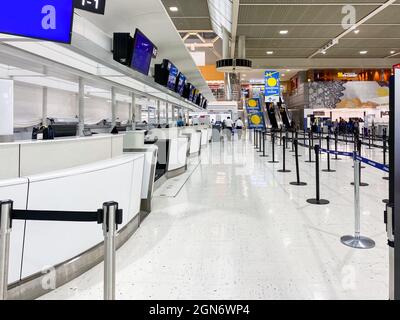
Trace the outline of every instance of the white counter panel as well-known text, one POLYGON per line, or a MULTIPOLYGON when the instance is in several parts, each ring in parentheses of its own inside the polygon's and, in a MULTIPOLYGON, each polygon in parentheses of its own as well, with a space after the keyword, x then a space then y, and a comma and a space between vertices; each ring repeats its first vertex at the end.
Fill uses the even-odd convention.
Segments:
POLYGON ((111 139, 89 139, 74 141, 68 140, 55 143, 39 144, 21 144, 21 176, 25 177, 26 176, 68 168, 111 158, 111 152, 112 148, 111 139))
POLYGON ((186 166, 187 162, 187 158, 188 140, 185 136, 181 138, 173 139, 170 140, 170 149, 169 156, 168 171, 171 171, 182 168, 182 167, 186 166))
MULTIPOLYGON (((130 212, 131 208, 137 207, 136 202, 140 202, 141 178, 139 171, 143 172, 143 155, 132 155, 62 171, 43 175, 30 177, 30 186, 28 208, 34 210, 57 210, 80 211, 94 211, 102 207, 103 202, 116 200, 124 211, 124 226, 139 212, 130 212), (139 180, 132 182, 132 177, 139 180)), ((22 273, 22 277, 26 277, 40 271, 46 266, 52 266, 72 258, 89 249, 103 240, 102 227, 93 222, 82 223, 68 222, 49 222, 27 221, 26 237, 22 273)))
POLYGON ((122 135, 118 135, 116 136, 112 136, 111 141, 112 139, 112 146, 111 157, 117 157, 122 155, 123 153, 124 136, 122 135))
POLYGON ((0 144, 0 179, 10 179, 19 177, 19 145, 4 145, 0 144))
POLYGON ((199 153, 201 146, 201 132, 199 132, 195 129, 184 129, 183 131, 182 129, 182 134, 188 134, 191 136, 190 147, 190 154, 194 154, 199 153))
MULTIPOLYGON (((12 229, 10 237, 10 249, 9 272, 9 284, 20 280, 21 263, 23 246, 24 231, 25 221, 14 220, 12 225, 12 229)), ((26 204, 28 188, 28 179, 15 179, 11 180, 5 180, 0 182, 0 200, 14 200, 14 209, 26 209, 26 204)))

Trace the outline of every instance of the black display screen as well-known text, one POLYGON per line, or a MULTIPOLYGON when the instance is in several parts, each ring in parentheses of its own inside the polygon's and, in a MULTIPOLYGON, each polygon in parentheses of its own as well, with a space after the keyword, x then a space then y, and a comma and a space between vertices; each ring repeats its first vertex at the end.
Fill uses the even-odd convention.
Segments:
POLYGON ((74 0, 74 7, 77 8, 99 14, 103 14, 104 16, 105 10, 106 0, 74 0))
POLYGON ((153 43, 139 30, 137 29, 135 33, 134 41, 134 45, 132 59, 131 68, 144 74, 148 75, 152 58, 156 55, 157 50, 153 43))

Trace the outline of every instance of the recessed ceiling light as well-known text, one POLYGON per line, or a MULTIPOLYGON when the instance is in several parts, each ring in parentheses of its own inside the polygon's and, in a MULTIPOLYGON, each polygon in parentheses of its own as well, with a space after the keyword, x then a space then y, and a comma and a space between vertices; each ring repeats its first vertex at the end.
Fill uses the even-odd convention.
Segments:
POLYGON ((279 33, 283 35, 286 34, 288 34, 288 30, 280 30, 279 33))
POLYGON ((391 53, 389 54, 394 54, 396 52, 393 50, 389 52, 391 53))
POLYGON ((269 55, 271 55, 275 52, 272 51, 268 51, 266 53, 269 55))
POLYGON ((282 77, 285 77, 285 74, 282 74, 282 77))
POLYGON ((289 72, 292 70, 288 69, 285 71, 289 72))
POLYGON ((326 51, 322 51, 321 53, 325 55, 326 53, 326 51))
POLYGON ((368 51, 364 51, 366 50, 358 52, 363 55, 366 54, 367 54, 368 51))
POLYGON ((357 29, 353 31, 355 32, 353 33, 357 34, 361 31, 358 29, 357 29))
POLYGON ((169 7, 169 10, 172 12, 177 12, 178 10, 179 9, 175 6, 171 6, 173 7, 169 7))

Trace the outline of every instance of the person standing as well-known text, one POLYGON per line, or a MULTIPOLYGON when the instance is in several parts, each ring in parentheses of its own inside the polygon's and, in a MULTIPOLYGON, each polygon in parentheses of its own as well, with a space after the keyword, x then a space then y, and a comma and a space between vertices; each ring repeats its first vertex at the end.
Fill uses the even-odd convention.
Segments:
POLYGON ((240 139, 241 141, 242 135, 243 130, 242 132, 244 126, 243 122, 240 117, 236 120, 235 126, 238 134, 239 141, 240 139))
POLYGON ((228 140, 231 140, 233 132, 233 122, 229 116, 225 121, 225 126, 228 138, 228 140))

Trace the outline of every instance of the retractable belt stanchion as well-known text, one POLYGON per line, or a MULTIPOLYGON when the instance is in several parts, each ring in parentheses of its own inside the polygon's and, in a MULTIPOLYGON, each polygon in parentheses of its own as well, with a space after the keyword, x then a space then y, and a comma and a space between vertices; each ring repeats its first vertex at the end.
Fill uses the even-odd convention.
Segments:
POLYGON ((335 140, 335 158, 334 156, 333 160, 337 161, 342 159, 338 157, 338 134, 336 130, 334 134, 335 140))
POLYGON ((96 222, 103 225, 104 243, 104 300, 111 300, 115 299, 115 260, 116 240, 118 225, 122 224, 123 214, 122 210, 118 209, 118 203, 114 202, 108 202, 104 203, 102 208, 94 212, 53 211, 17 210, 13 209, 13 203, 11 200, 0 201, 0 300, 7 299, 8 276, 9 264, 10 234, 12 230, 12 220, 55 221, 82 222, 96 222))
POLYGON ((256 145, 256 130, 254 127, 253 132, 253 142, 255 148, 256 145))
MULTIPOLYGON (((299 141, 298 137, 298 133, 296 129, 295 134, 295 140, 297 141, 297 145, 299 141)), ((297 153, 297 156, 296 155, 296 154, 292 156, 294 157, 299 157, 303 156, 297 153)))
POLYGON ((312 150, 313 146, 312 137, 312 133, 310 130, 309 135, 309 143, 308 147, 309 151, 309 159, 304 162, 308 163, 313 163, 314 161, 312 159, 312 150))
POLYGON ((263 144, 262 139, 263 141, 263 131, 261 130, 259 130, 259 146, 257 152, 260 153, 262 152, 262 148, 263 144))
POLYGON ((268 157, 268 155, 266 155, 266 144, 265 146, 266 139, 265 134, 266 136, 266 132, 263 132, 262 135, 263 135, 262 150, 262 155, 259 156, 262 157, 268 157))
POLYGON ((329 204, 329 201, 324 199, 321 199, 320 196, 320 178, 319 174, 320 172, 319 163, 320 147, 321 146, 317 145, 314 147, 316 163, 315 169, 316 167, 316 198, 308 199, 307 202, 311 204, 318 205, 325 205, 329 204))
MULTIPOLYGON (((281 127, 280 134, 280 146, 282 146, 282 129, 281 127)), ((272 137, 271 136, 271 138, 272 138, 272 137)))
POLYGON ((285 142, 284 148, 285 147, 287 150, 288 148, 288 143, 289 137, 288 136, 288 132, 286 129, 285 134, 285 139, 286 137, 285 142))
MULTIPOLYGON (((361 169, 363 168, 360 162, 359 169, 360 173, 359 174, 359 186, 366 187, 364 186, 369 186, 369 184, 364 182, 362 182, 361 175, 361 169)), ((357 144, 358 150, 358 154, 361 158, 362 151, 361 153, 361 148, 362 144, 361 141, 358 141, 357 144)), ((355 182, 352 182, 351 185, 354 185, 355 182)))
POLYGON ((268 162, 271 163, 279 163, 279 161, 275 161, 275 132, 272 132, 272 160, 268 162))
POLYGON ((0 201, 0 300, 7 300, 8 284, 9 258, 10 240, 11 226, 12 228, 11 219, 11 213, 13 204, 11 200, 5 201, 0 201))
POLYGON ((361 179, 360 172, 361 172, 360 167, 360 162, 356 156, 356 152, 354 152, 354 177, 355 181, 354 188, 354 200, 355 222, 355 231, 354 236, 347 235, 341 238, 341 242, 345 245, 353 248, 362 249, 369 249, 375 247, 375 243, 372 239, 365 237, 361 236, 361 225, 360 221, 361 217, 360 202, 360 183, 361 179))
POLYGON ((294 132, 292 128, 291 133, 291 148, 290 152, 295 152, 294 147, 294 132))
MULTIPOLYGON (((286 149, 284 148, 282 148, 283 154, 283 165, 282 169, 278 170, 278 172, 285 173, 291 172, 290 170, 286 170, 286 149)), ((283 142, 285 145, 285 141, 286 139, 284 136, 283 138, 283 142)))
POLYGON ((395 279, 395 241, 394 218, 394 207, 391 203, 386 206, 385 217, 385 221, 387 232, 388 243, 389 249, 389 299, 394 301, 395 297, 395 291, 394 287, 395 279))
POLYGON ((298 141, 299 140, 295 139, 294 144, 295 148, 296 164, 296 174, 297 180, 294 182, 290 182, 291 185, 300 186, 304 186, 308 184, 300 181, 299 163, 298 156, 298 141))
POLYGON ((371 144, 371 131, 369 128, 368 133, 368 146, 369 144, 368 149, 372 149, 371 144))
POLYGON ((330 139, 329 134, 326 138, 327 142, 327 169, 321 170, 324 172, 336 172, 336 170, 331 169, 330 164, 330 139))

